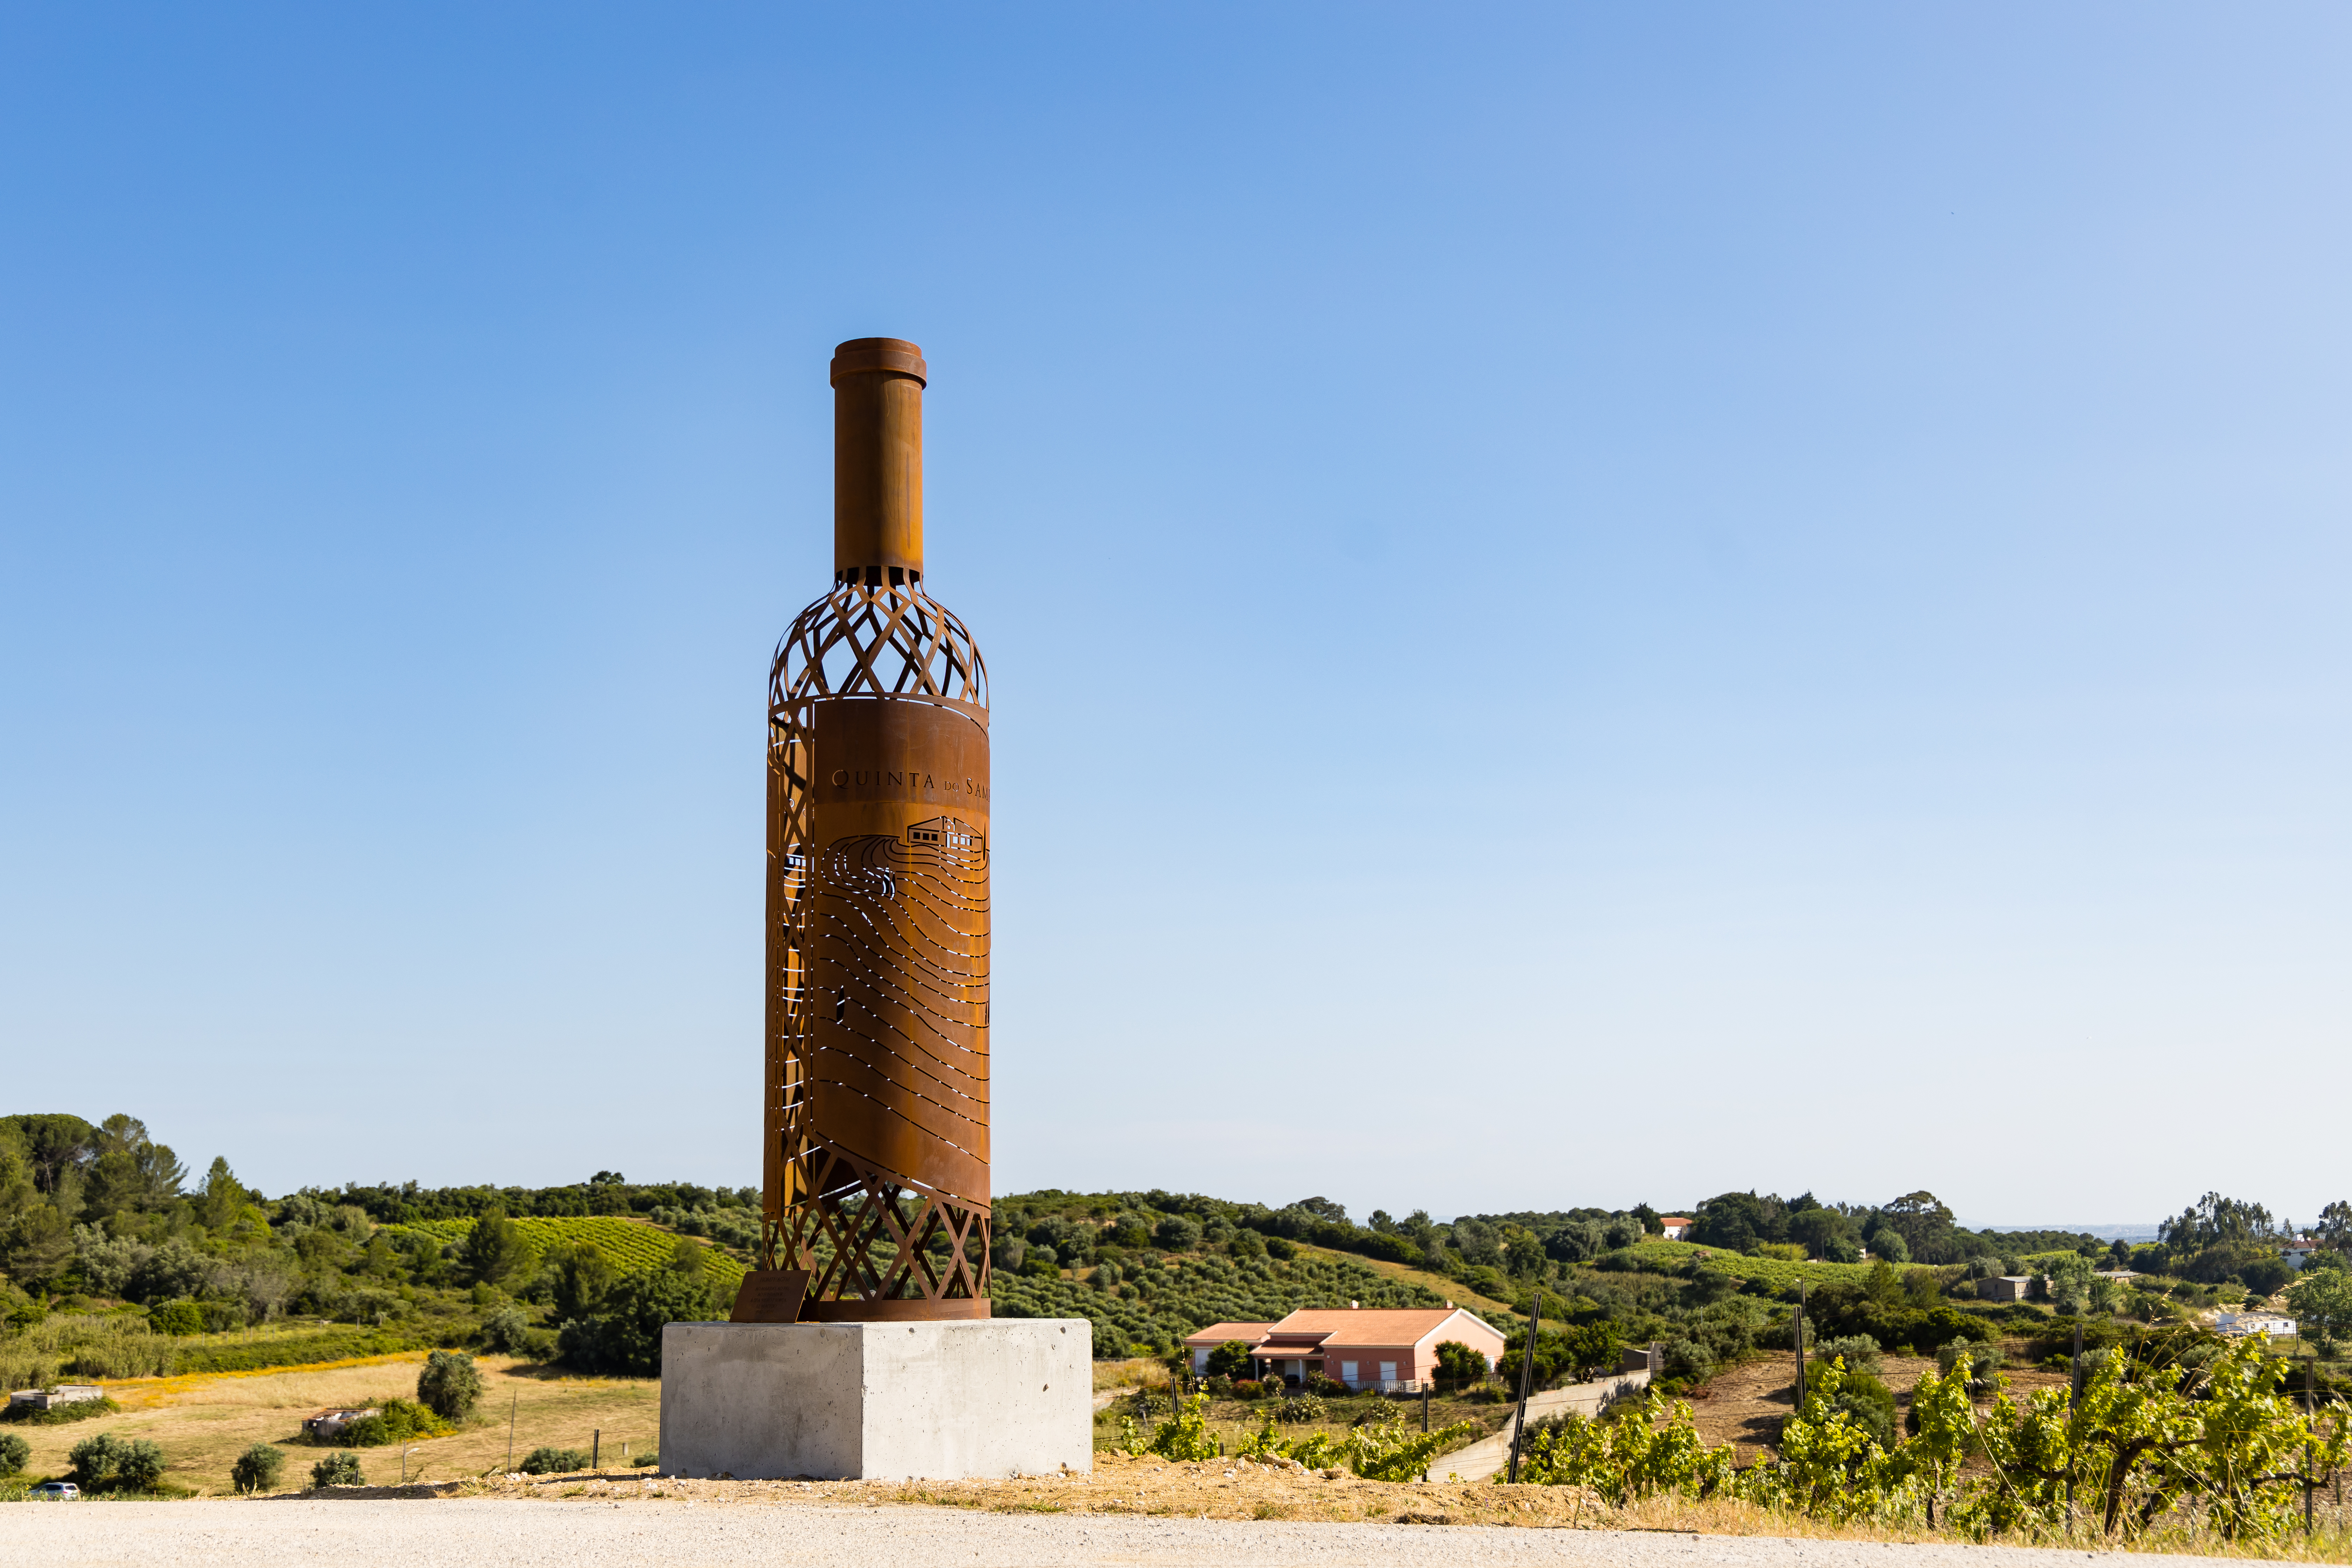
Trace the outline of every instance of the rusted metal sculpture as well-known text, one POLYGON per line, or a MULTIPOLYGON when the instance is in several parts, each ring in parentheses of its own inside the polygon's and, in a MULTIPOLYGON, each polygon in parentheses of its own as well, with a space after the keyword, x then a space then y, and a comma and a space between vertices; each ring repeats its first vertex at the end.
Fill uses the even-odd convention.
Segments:
POLYGON ((989 1316, 989 759, 985 668, 964 625, 923 591, 921 399, 928 370, 916 344, 887 338, 841 343, 831 366, 835 399, 835 560, 833 589, 802 612, 778 647, 770 689, 763 1218, 760 1264, 738 1298, 737 1321, 885 1321, 989 1316))

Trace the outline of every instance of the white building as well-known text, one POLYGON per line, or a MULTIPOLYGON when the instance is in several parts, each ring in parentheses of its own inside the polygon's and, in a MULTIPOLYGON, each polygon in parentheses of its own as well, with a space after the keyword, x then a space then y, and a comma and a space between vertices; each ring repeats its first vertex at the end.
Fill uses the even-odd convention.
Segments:
POLYGON ((2298 1322, 2293 1319, 2265 1314, 2221 1312, 2216 1314, 2213 1322, 2216 1332, 2225 1336, 2237 1337, 2258 1333, 2272 1339, 2294 1338, 2298 1335, 2298 1322))

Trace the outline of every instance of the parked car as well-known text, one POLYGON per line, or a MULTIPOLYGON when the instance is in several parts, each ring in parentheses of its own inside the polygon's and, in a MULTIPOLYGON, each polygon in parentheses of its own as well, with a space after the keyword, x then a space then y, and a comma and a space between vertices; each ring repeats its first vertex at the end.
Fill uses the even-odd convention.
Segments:
POLYGON ((71 1500, 79 1499, 80 1495, 78 1486, 70 1481, 47 1481, 40 1484, 31 1489, 30 1496, 37 1500, 71 1500))

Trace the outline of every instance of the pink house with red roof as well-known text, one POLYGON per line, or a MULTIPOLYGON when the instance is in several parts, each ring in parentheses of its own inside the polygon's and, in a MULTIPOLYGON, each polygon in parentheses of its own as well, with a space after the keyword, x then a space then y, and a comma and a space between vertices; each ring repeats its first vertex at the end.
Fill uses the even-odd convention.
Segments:
POLYGON ((1463 1309, 1302 1309, 1274 1323, 1234 1321, 1213 1324, 1184 1339, 1196 1372, 1204 1370, 1209 1353, 1222 1344, 1239 1340, 1249 1346, 1253 1366, 1259 1375, 1297 1384, 1312 1372, 1355 1388, 1413 1386, 1436 1375, 1438 1344, 1459 1342, 1485 1356, 1491 1369, 1504 1349, 1505 1334, 1463 1309))

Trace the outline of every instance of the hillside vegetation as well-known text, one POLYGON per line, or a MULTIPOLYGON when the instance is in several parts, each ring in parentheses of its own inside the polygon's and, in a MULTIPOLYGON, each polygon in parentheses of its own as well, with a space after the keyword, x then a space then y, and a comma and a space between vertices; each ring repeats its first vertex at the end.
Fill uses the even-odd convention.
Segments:
MULTIPOLYGON (((1215 1320, 1274 1321, 1300 1307, 1463 1305, 1517 1334, 1540 1300, 1545 1331, 1534 1359, 1546 1378, 1605 1363, 1615 1344, 1662 1343, 1673 1378, 1685 1384, 1790 1340, 1791 1307, 1804 1296, 1815 1331, 1916 1351, 2037 1331, 2057 1312, 2078 1316, 2104 1333, 2125 1322, 2189 1324, 2202 1309, 2258 1299, 2285 1278, 2266 1210, 2207 1194, 2151 1246, 2103 1247, 2094 1237, 1969 1233, 1924 1192, 1870 1206, 1732 1192, 1691 1206, 1689 1240, 1664 1240, 1660 1210, 1567 1209, 1437 1219, 1375 1212, 1360 1224, 1322 1195, 1276 1206, 1154 1190, 1008 1194, 994 1204, 992 1298, 999 1314, 1085 1316, 1102 1356, 1171 1355, 1183 1336, 1215 1320), (1995 1306, 1976 1300, 1979 1279, 2029 1270, 2049 1279, 2047 1303, 1995 1306), (2128 1260, 2138 1275, 2126 1289, 2095 1269, 2128 1260)), ((757 1245, 760 1226, 751 1189, 630 1182, 614 1171, 551 1189, 349 1184, 269 1197, 246 1187, 222 1157, 198 1181, 133 1117, 0 1116, 0 1370, 18 1386, 61 1375, 125 1377, 181 1369, 259 1367, 440 1345, 560 1360, 582 1370, 654 1371, 663 1322, 725 1315, 757 1245)), ((2326 1278, 2305 1278, 2295 1308, 2335 1333, 2326 1278)), ((2322 1220, 2352 1236, 2352 1208, 2337 1205, 2322 1220)))

